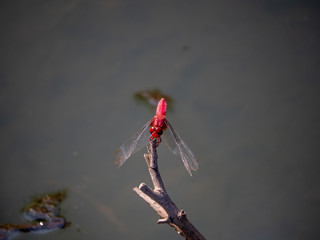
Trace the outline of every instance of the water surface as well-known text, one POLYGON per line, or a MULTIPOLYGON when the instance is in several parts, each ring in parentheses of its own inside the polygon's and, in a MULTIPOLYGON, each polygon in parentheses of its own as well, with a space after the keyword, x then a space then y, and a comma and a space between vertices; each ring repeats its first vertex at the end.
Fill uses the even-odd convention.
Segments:
POLYGON ((135 155, 117 171, 112 159, 115 149, 153 116, 153 112, 132 100, 136 91, 157 88, 174 98, 174 110, 168 113, 168 118, 199 159, 199 170, 191 179, 181 161, 170 153, 163 144, 159 150, 160 169, 169 193, 177 206, 185 210, 189 218, 208 239, 318 239, 320 235, 318 226, 319 220, 319 121, 319 6, 313 1, 229 1, 202 2, 186 1, 91 1, 72 0, 51 2, 27 1, 2 1, 0 5, 0 129, 1 158, 0 179, 0 223, 18 223, 23 221, 19 209, 34 195, 68 188, 68 197, 63 204, 64 214, 72 224, 69 228, 42 235, 25 235, 24 239, 104 239, 177 239, 177 234, 168 226, 156 224, 157 216, 131 189, 142 182, 151 183, 141 152, 135 155))

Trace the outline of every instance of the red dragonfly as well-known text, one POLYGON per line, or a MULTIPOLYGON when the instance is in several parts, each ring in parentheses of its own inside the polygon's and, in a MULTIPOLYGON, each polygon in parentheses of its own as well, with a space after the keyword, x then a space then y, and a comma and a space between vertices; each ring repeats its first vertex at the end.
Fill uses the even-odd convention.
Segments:
POLYGON ((164 98, 162 98, 157 105, 156 114, 153 118, 149 121, 134 135, 130 138, 116 151, 115 155, 114 160, 118 167, 119 167, 133 154, 137 152, 148 145, 150 141, 156 139, 157 141, 157 146, 161 141, 161 136, 162 136, 166 144, 171 151, 176 155, 180 155, 185 167, 191 176, 192 176, 191 170, 195 171, 198 170, 198 162, 194 155, 190 149, 181 138, 178 134, 173 128, 169 122, 165 117, 167 105, 164 98), (170 131, 164 131, 168 129, 170 131))

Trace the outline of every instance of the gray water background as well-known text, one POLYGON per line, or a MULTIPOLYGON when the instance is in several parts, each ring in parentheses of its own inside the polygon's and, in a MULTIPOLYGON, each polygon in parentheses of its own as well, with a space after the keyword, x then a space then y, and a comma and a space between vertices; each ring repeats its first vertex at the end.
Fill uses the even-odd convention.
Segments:
POLYGON ((24 234, 16 239, 180 239, 176 232, 166 225, 156 225, 157 214, 131 190, 142 182, 151 185, 142 151, 134 155, 118 171, 113 163, 113 154, 119 146, 153 116, 154 112, 135 102, 132 97, 136 91, 158 88, 175 99, 174 109, 167 114, 167 118, 191 148, 199 160, 199 171, 190 177, 180 161, 162 143, 159 150, 160 170, 169 193, 178 207, 185 210, 189 219, 208 239, 320 239, 319 141, 320 137, 319 96, 320 83, 319 6, 317 1, 137 1, 102 0, 98 1, 71 0, 63 1, 32 1, 0 1, 0 160, 0 223, 24 223, 20 210, 32 195, 63 189, 68 189, 68 197, 62 205, 63 213, 73 224, 68 228, 44 235, 24 234))

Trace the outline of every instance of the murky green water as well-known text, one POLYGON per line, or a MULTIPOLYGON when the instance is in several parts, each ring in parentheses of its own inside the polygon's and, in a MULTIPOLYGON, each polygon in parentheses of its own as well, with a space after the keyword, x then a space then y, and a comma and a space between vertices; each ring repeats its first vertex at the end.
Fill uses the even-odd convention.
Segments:
POLYGON ((133 100, 134 92, 146 89, 159 88, 174 99, 174 108, 167 117, 199 159, 199 171, 190 178, 181 161, 169 152, 164 144, 159 151, 160 169, 168 191, 176 205, 185 210, 189 218, 208 239, 318 239, 320 235, 318 226, 320 205, 319 176, 319 56, 319 18, 316 4, 311 1, 280 2, 270 1, 221 2, 165 1, 88 1, 75 0, 54 2, 22 1, 3 1, 0 5, 0 145, 1 166, 0 171, 0 223, 20 223, 24 221, 19 211, 32 195, 64 189, 68 189, 68 196, 62 206, 63 214, 72 223, 70 227, 44 235, 26 235, 20 239, 123 239, 178 239, 177 234, 166 225, 156 225, 157 215, 131 190, 142 182, 151 183, 141 152, 133 156, 117 171, 112 159, 115 150, 153 116, 154 112, 133 100))

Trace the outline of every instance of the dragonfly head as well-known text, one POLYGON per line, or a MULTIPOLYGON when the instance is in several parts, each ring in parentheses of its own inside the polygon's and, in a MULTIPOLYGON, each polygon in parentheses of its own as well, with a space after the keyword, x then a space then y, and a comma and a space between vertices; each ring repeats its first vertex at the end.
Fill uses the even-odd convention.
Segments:
POLYGON ((155 126, 157 127, 152 126, 150 129, 150 131, 152 138, 158 138, 162 135, 163 131, 163 129, 159 127, 155 126))

